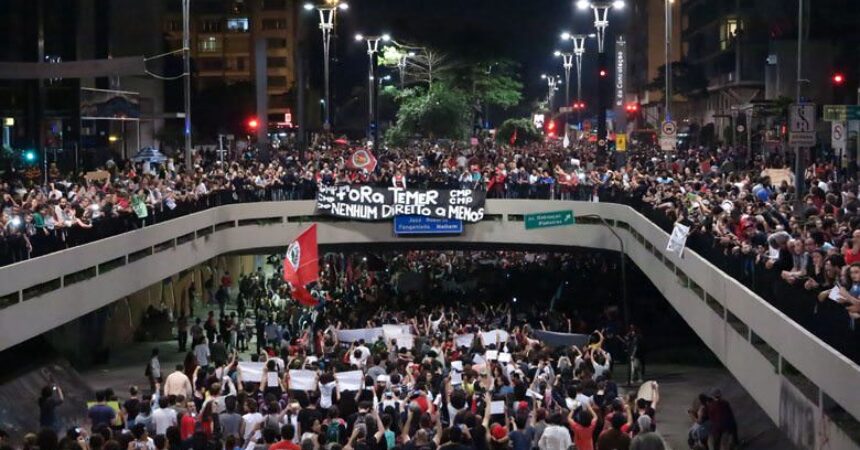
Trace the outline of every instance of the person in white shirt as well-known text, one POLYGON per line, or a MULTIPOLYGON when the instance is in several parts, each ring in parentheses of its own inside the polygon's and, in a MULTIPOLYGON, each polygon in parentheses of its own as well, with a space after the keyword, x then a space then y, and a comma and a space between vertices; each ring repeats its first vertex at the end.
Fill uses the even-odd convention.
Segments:
POLYGON ((545 429, 538 442, 538 448, 541 450, 566 450, 571 447, 572 443, 570 432, 567 427, 563 426, 564 419, 561 414, 556 413, 549 416, 546 421, 548 425, 545 429))
POLYGON ((162 377, 159 359, 159 352, 158 348, 152 348, 151 358, 148 364, 148 368, 150 385, 153 391, 155 390, 156 383, 162 383, 162 377))
POLYGON ((258 412, 258 408, 256 402, 249 402, 248 405, 249 412, 242 416, 242 420, 243 438, 245 442, 257 441, 261 435, 260 431, 257 427, 257 425, 263 422, 265 418, 262 414, 258 412))
POLYGON ((188 377, 183 370, 183 366, 180 364, 176 366, 176 370, 167 377, 164 383, 164 396, 166 397, 172 395, 177 396, 181 395, 187 398, 191 398, 192 392, 193 391, 191 383, 188 377))
POLYGON ((199 366, 204 368, 209 365, 209 358, 211 354, 210 351, 207 338, 204 337, 198 344, 194 347, 193 352, 199 366))
POLYGON ((371 353, 369 349, 364 345, 364 340, 362 339, 350 354, 350 363, 360 368, 364 368, 367 360, 371 353))
POLYGON ((158 408, 152 412, 152 423, 155 429, 155 435, 161 435, 165 434, 168 428, 172 426, 176 426, 178 422, 176 410, 169 408, 168 398, 165 396, 161 396, 158 401, 158 408))
POLYGON ((594 378, 596 379, 602 376, 610 370, 611 357, 609 353, 601 349, 597 349, 592 352, 592 364, 594 371, 594 378))

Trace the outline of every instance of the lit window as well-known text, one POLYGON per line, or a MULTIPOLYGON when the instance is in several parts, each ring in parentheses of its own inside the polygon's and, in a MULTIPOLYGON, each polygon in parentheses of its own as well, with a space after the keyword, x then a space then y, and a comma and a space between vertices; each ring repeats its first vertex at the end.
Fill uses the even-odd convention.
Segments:
POLYGON ((738 33, 743 30, 743 23, 740 19, 734 18, 728 18, 722 23, 720 31, 720 40, 721 50, 725 50, 728 49, 738 33))
POLYGON ((208 53, 219 52, 221 49, 221 44, 220 40, 213 36, 209 36, 211 37, 201 39, 199 43, 199 51, 202 53, 208 53))
POLYGON ((245 17, 241 18, 233 18, 227 20, 227 27, 228 31, 235 32, 248 32, 249 28, 249 22, 248 18, 245 17))

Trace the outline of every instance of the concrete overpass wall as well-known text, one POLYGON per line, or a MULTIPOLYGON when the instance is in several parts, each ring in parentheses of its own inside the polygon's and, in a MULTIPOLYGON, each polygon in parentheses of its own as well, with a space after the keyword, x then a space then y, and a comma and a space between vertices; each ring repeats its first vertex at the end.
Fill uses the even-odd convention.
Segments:
MULTIPOLYGON (((860 378, 860 368, 698 255, 688 251, 683 258, 665 252, 668 235, 633 209, 615 204, 551 201, 489 200, 484 222, 468 225, 461 236, 409 238, 410 242, 429 242, 555 245, 620 250, 618 241, 610 229, 584 216, 598 215, 606 219, 623 242, 625 253, 635 262, 773 420, 807 447, 859 448, 846 431, 860 429, 860 392, 853 387, 860 378), (521 219, 524 213, 571 209, 578 218, 578 225, 527 231, 521 219)), ((143 289, 177 273, 226 253, 284 246, 312 222, 318 223, 320 244, 352 244, 406 241, 394 235, 391 223, 342 222, 315 216, 312 201, 293 201, 222 206, 107 239, 24 262, 0 268, 0 295, 8 306, 0 311, 0 349, 5 349, 143 289)))

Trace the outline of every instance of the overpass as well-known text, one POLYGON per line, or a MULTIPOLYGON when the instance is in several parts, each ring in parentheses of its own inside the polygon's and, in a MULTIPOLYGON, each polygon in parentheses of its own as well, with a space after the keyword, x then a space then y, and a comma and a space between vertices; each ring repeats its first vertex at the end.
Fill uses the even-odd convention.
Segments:
POLYGON ((6 349, 109 304, 179 272, 226 253, 285 246, 310 223, 317 223, 320 245, 392 243, 476 243, 583 247, 619 251, 619 236, 626 254, 644 273, 763 409, 802 448, 860 449, 860 393, 854 385, 860 380, 860 367, 814 336, 748 289, 693 252, 687 251, 682 258, 664 251, 669 235, 630 207, 620 204, 529 200, 488 200, 484 221, 468 225, 461 236, 399 238, 393 232, 391 222, 348 222, 315 215, 313 201, 248 203, 221 206, 92 243, 0 268, 0 350, 6 349), (578 223, 573 226, 526 231, 523 214, 572 209, 578 223))

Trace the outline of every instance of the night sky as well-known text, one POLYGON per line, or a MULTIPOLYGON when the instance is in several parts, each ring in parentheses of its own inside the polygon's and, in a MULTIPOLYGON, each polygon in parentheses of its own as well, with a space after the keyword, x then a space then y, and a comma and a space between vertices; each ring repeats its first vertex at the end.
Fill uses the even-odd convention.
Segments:
MULTIPOLYGON (((545 97, 547 83, 539 78, 541 73, 563 74, 560 58, 553 57, 552 52, 556 49, 571 50, 572 43, 560 43, 559 34, 563 31, 590 33, 594 32, 592 11, 578 11, 571 0, 352 0, 348 11, 339 16, 338 35, 335 49, 337 60, 332 67, 335 93, 342 98, 366 81, 367 60, 363 44, 354 43, 353 37, 358 31, 367 34, 390 33, 397 41, 433 47, 451 55, 469 58, 508 58, 520 64, 520 77, 525 86, 524 104, 545 97)), ((583 89, 586 102, 592 97, 597 43, 593 39, 588 41, 584 62, 583 89)), ((319 84, 320 64, 313 64, 322 57, 320 39, 313 18, 308 17, 305 23, 310 33, 312 83, 319 84)), ((624 11, 611 13, 607 44, 613 39, 611 31, 625 26, 627 18, 624 11)), ((563 98, 563 88, 555 99, 557 103, 563 98)), ((575 87, 571 86, 571 97, 575 95, 575 87)), ((575 72, 570 77, 575 86, 575 72)))

